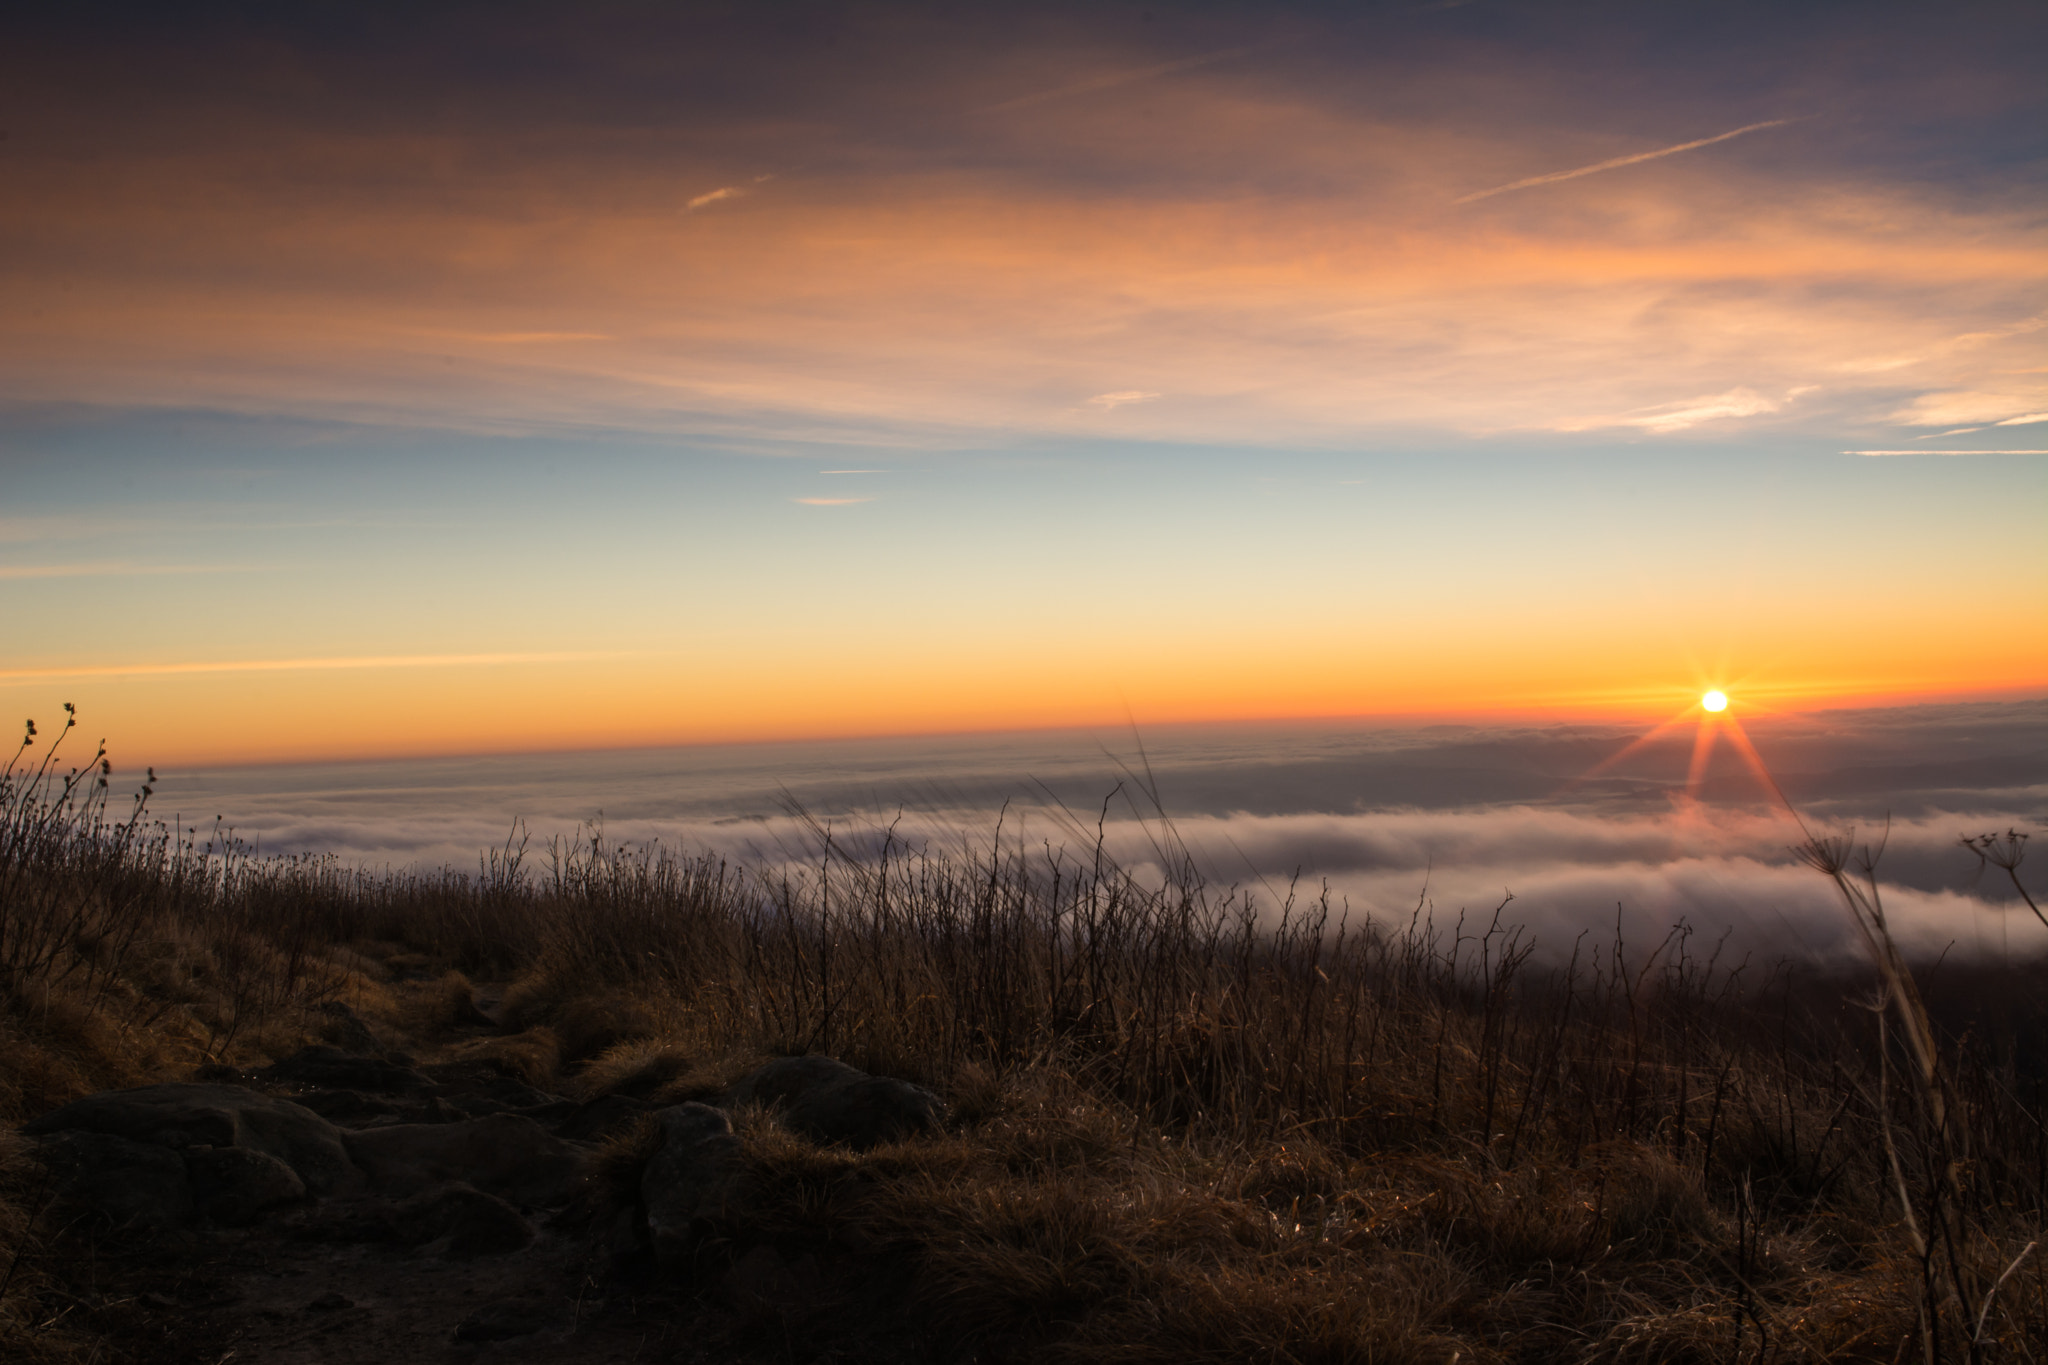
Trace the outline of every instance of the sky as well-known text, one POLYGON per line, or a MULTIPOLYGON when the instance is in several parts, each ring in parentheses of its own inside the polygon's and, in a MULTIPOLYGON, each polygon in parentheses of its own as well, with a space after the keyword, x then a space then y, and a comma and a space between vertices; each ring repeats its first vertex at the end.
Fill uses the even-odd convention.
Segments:
POLYGON ((1719 685, 1752 720, 1846 707, 2037 699, 2048 692, 2048 11, 2036 4, 1437 3, 1393 5, 67 5, 11 20, 0 80, 0 695, 45 727, 67 701, 123 765, 227 765, 1205 722, 1654 724, 1719 685))

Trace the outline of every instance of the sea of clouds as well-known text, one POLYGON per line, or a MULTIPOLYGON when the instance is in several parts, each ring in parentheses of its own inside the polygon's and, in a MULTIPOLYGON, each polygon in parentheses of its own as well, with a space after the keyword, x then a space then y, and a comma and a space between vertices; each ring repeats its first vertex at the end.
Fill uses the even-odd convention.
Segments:
MULTIPOLYGON (((715 851, 768 867, 815 862, 826 834, 842 856, 869 856, 884 842, 944 852, 1002 844, 1040 858, 1093 858, 1095 846, 1142 878, 1186 859, 1219 891, 1234 887, 1268 907, 1323 896, 1353 918, 1487 921, 1504 902, 1503 922, 1525 926, 1546 954, 1566 952, 1581 932, 1654 942, 1682 920, 1702 943, 1726 938, 1737 952, 1828 959, 1858 950, 1835 890, 1792 852, 1808 831, 1883 845, 1877 868, 1894 931, 1915 954, 2024 959, 2048 951, 2048 934, 1999 869, 1985 867, 1958 839, 1994 831, 2040 832, 2048 809, 2048 702, 2003 702, 1835 712, 1750 720, 1748 731, 1792 805, 1778 802, 1725 743, 1694 793, 1684 789, 1694 735, 1687 725, 1613 763, 1641 731, 1606 726, 1240 726, 745 746, 239 768, 164 775, 156 809, 202 831, 218 819, 265 853, 322 853, 374 868, 469 867, 522 832, 532 867, 556 838, 715 851)), ((2038 901, 2048 886, 2047 844, 2020 872, 2038 901)))

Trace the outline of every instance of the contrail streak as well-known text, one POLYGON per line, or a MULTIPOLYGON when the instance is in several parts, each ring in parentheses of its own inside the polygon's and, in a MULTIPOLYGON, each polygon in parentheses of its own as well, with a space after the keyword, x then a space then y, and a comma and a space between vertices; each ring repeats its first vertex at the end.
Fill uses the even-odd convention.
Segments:
POLYGON ((1727 141, 1753 132, 1789 124, 1800 120, 1794 119, 1779 119, 1749 125, 1714 136, 1687 142, 1652 151, 1620 157, 1573 169, 1534 176, 1464 196, 1453 202, 1461 205, 1509 192, 1539 185, 1563 181, 1661 158, 1727 141))

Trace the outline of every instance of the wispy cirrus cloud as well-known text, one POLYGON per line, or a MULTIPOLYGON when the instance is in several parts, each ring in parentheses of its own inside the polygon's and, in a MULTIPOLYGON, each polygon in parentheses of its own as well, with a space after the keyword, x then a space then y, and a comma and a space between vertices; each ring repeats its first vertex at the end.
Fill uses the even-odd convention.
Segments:
POLYGON ((746 185, 726 185, 698 195, 688 200, 683 212, 687 214, 695 212, 713 204, 746 196, 752 192, 752 187, 763 184, 776 178, 772 172, 753 176, 746 185))
POLYGON ((1085 400, 1087 405, 1101 408, 1105 411, 1112 411, 1120 407, 1149 402, 1162 397, 1161 393, 1137 390, 1120 390, 1096 395, 1085 400))
POLYGON ((1801 121, 1797 119, 1777 119, 1748 125, 1723 133, 1646 152, 1623 156, 1567 170, 1537 175, 1463 196, 1452 202, 1459 205, 1472 203, 1506 193, 1551 183, 1566 181, 1659 159, 1725 142, 1752 133, 1801 121))
POLYGON ((1949 390, 1921 394, 1908 404, 1890 414, 1890 420, 1912 426, 1973 427, 2023 425, 2048 420, 2048 412, 2039 411, 2044 395, 2037 386, 2020 386, 2012 389, 1980 390, 1949 390))
POLYGON ((1811 389, 1801 388, 1788 395, 1786 400, 1774 400, 1744 386, 1726 392, 1659 406, 1635 413, 1573 420, 1559 425, 1558 431, 1579 431, 1610 427, 1633 427, 1656 433, 1677 432, 1712 421, 1776 413, 1788 401, 1811 389))

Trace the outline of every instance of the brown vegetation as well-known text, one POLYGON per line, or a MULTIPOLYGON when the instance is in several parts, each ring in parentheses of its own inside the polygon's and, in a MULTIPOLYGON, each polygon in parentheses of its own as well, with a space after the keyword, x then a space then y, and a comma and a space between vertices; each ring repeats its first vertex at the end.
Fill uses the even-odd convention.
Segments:
MULTIPOLYGON (((1362 926, 1313 896, 1269 907, 1206 887, 1187 865, 1162 886, 1142 885, 1095 854, 1004 848, 953 861, 888 845, 856 859, 829 851, 800 877, 603 843, 560 845, 537 876, 509 845, 473 874, 370 874, 318 859, 253 859, 224 837, 107 818, 103 769, 58 782, 47 765, 8 780, 0 868, 0 1118, 16 1122, 88 1091, 272 1058, 329 1030, 336 1001, 383 1039, 447 1061, 475 1056, 584 1097, 618 1091, 669 1104, 713 1093, 766 1054, 818 1052, 934 1087, 952 1106, 948 1133, 859 1153, 816 1146, 756 1112, 738 1125, 754 1181, 745 1234, 702 1249, 704 1279, 765 1238, 785 1279, 830 1250, 859 1253, 860 1279, 824 1277, 761 1322, 727 1313, 731 1349, 794 1358, 1238 1361, 2035 1360, 2048 1333, 2048 1257, 2034 1251, 2048 1206, 2040 965, 1980 969, 1960 1008, 1944 978, 1885 956, 1880 902, 1843 846, 1814 849, 1877 938, 1874 975, 1745 968, 1697 951, 1682 926, 1661 944, 1582 943, 1553 968, 1506 922, 1362 926)), ((19 1359, 85 1357, 96 1306, 68 1275, 19 1147, 0 1148, 0 1353, 19 1359)), ((616 1139, 596 1166, 596 1186, 628 1202, 648 1137, 616 1139)))

